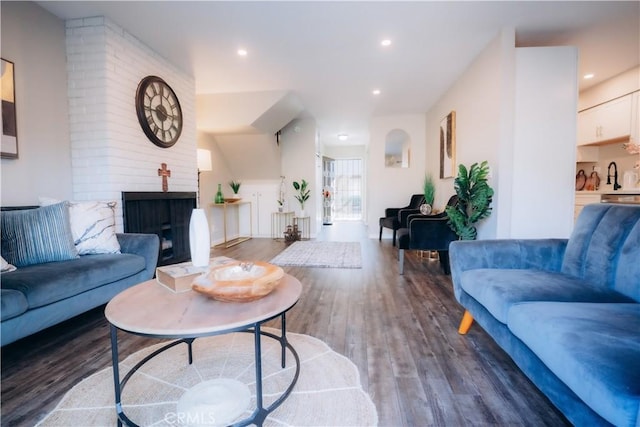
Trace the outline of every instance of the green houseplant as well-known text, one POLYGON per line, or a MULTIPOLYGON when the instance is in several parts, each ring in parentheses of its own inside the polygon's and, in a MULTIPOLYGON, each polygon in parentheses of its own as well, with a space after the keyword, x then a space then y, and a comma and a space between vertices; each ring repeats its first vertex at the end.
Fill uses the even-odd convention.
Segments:
POLYGON ((426 174, 424 178, 423 189, 424 191, 425 203, 433 207, 434 200, 435 196, 435 184, 433 178, 431 174, 426 174))
POLYGON ((490 215, 492 209, 491 204, 494 191, 488 184, 489 168, 487 160, 479 164, 474 162, 468 170, 463 164, 459 164, 459 172, 454 182, 454 188, 458 197, 458 202, 456 206, 450 206, 446 207, 446 211, 448 218, 448 223, 452 230, 458 235, 461 240, 475 240, 477 236, 477 230, 474 224, 490 215))
POLYGON ((294 196, 297 199, 301 206, 301 210, 304 211, 304 207, 306 202, 310 196, 310 191, 308 188, 308 183, 303 178, 299 184, 297 181, 292 182, 294 189, 299 193, 294 196))
POLYGON ((231 187, 234 194, 237 194, 241 185, 241 182, 233 180, 229 182, 230 187, 231 187))

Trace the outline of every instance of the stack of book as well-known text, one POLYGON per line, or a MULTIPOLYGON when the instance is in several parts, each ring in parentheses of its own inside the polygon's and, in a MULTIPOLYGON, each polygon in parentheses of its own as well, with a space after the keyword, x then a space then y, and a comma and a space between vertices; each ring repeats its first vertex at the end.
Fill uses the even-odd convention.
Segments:
POLYGON ((157 282, 174 292, 185 292, 191 290, 193 281, 198 277, 209 272, 210 268, 226 264, 236 260, 226 257, 216 257, 211 259, 208 266, 200 267, 193 266, 191 261, 182 263, 164 266, 156 268, 156 278, 157 282))

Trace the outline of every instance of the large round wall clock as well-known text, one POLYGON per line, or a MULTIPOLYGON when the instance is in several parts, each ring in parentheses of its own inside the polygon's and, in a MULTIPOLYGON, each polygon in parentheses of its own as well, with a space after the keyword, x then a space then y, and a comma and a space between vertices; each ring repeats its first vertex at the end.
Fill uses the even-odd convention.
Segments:
POLYGON ((175 93, 167 83, 162 79, 156 76, 147 76, 139 83, 136 94, 136 109, 139 122, 146 136, 156 145, 163 148, 168 148, 174 145, 177 141, 181 133, 183 121, 182 112, 178 99, 175 93))

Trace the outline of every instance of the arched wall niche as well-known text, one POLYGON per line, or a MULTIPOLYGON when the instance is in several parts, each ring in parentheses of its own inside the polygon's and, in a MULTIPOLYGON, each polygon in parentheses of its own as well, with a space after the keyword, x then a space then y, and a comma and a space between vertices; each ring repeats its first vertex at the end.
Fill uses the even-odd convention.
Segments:
POLYGON ((409 134, 405 131, 401 129, 393 129, 386 134, 385 141, 385 167, 394 168, 408 168, 410 165, 410 147, 411 143, 409 134))

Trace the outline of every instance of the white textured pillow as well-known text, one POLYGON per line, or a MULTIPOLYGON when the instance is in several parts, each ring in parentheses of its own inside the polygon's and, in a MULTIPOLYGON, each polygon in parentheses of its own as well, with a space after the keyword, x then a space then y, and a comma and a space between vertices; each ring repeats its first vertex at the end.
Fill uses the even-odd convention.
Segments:
MULTIPOLYGON (((120 253, 120 246, 115 233, 115 210, 116 202, 88 201, 71 201, 69 205, 70 222, 74 243, 79 254, 80 255, 107 253, 120 253)), ((58 202, 58 200, 45 197, 40 197, 40 204, 44 206, 49 204, 58 202)))
POLYGON ((74 242, 80 255, 105 253, 120 253, 120 246, 115 233, 115 202, 70 202, 69 206, 71 227, 74 242))
POLYGON ((9 272, 17 270, 15 269, 17 268, 13 265, 8 263, 4 258, 0 256, 0 271, 3 272, 9 272))

